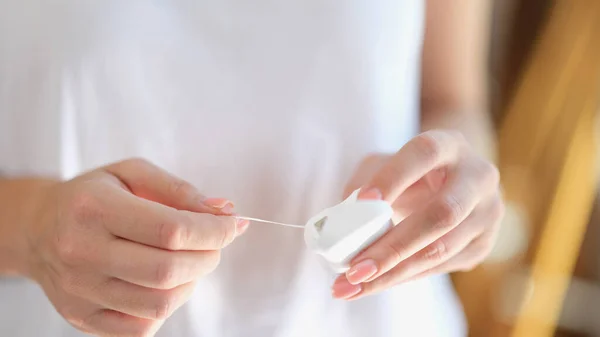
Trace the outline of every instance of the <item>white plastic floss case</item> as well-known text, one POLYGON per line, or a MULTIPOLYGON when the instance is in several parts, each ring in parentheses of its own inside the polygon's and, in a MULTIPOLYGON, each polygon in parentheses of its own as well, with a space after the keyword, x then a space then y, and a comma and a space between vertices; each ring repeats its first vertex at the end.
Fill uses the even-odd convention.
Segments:
POLYGON ((304 237, 307 247, 322 258, 322 259, 334 273, 343 273, 348 270, 350 261, 363 250, 378 239, 394 226, 392 219, 393 215, 393 208, 384 200, 358 200, 357 198, 360 190, 356 190, 345 200, 339 204, 324 210, 311 218, 306 224, 304 230, 304 237))

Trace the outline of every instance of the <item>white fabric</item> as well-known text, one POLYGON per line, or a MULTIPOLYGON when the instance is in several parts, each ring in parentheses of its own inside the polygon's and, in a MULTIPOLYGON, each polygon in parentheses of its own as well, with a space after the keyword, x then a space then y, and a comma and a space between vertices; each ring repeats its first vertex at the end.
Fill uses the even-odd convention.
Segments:
MULTIPOLYGON (((240 214, 300 224, 316 211, 340 201, 343 185, 360 159, 371 151, 394 151, 418 132, 419 60, 423 26, 423 2, 415 0, 340 1, 322 0, 275 1, 271 0, 158 0, 0 0, 0 169, 12 174, 57 174, 66 179, 88 169, 133 156, 142 156, 195 184, 207 195, 235 199, 240 214)), ((254 224, 247 233, 224 251, 223 261, 215 273, 200 282, 190 302, 175 313, 160 331, 158 336, 209 337, 249 336, 253 337, 332 336, 464 336, 465 332, 461 308, 446 276, 401 285, 380 295, 349 303, 330 299, 331 278, 304 248, 301 231, 264 224, 254 224)), ((37 286, 21 280, 0 280, 0 336, 81 336, 58 316, 37 286)))

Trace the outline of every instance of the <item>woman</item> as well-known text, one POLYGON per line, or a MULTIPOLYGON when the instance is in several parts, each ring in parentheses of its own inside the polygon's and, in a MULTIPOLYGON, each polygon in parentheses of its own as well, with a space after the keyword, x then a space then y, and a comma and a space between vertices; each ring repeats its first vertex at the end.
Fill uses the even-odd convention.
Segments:
POLYGON ((485 108, 485 56, 488 2, 484 1, 297 1, 291 2, 253 1, 52 1, 17 0, 0 3, 0 155, 4 177, 0 182, 0 272, 11 277, 0 282, 0 336, 80 336, 82 332, 110 336, 462 336, 466 331, 461 309, 445 273, 468 269, 481 262, 492 246, 502 212, 497 173, 492 163, 493 144, 485 108), (315 256, 304 249, 301 231, 235 220, 233 213, 299 224, 358 187, 362 198, 381 198, 393 204, 401 223, 354 259, 352 269, 334 280, 320 267, 315 256))

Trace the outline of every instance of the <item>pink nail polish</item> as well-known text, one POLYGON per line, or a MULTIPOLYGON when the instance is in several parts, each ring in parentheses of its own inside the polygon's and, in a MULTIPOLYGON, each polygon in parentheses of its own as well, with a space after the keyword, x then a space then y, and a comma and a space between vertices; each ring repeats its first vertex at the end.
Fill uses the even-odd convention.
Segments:
POLYGON ((214 208, 221 209, 229 205, 233 206, 233 205, 228 199, 220 198, 208 198, 203 200, 203 203, 206 205, 214 208))
POLYGON ((220 210, 221 213, 228 214, 232 214, 234 206, 232 202, 227 199, 221 198, 209 198, 203 200, 203 203, 208 206, 216 209, 220 210))
POLYGON ((340 299, 346 299, 356 295, 362 291, 362 285, 354 285, 349 283, 346 279, 342 277, 335 282, 332 288, 332 297, 340 299))
POLYGON ((248 220, 242 219, 238 219, 237 222, 237 234, 240 235, 244 233, 248 228, 250 223, 248 220))
POLYGON ((376 274, 378 270, 377 266, 374 260, 369 259, 360 262, 352 267, 346 272, 346 276, 350 284, 359 284, 366 281, 376 274))
POLYGON ((221 207, 221 212, 225 213, 226 214, 232 214, 234 206, 232 203, 229 203, 222 208, 221 207))
POLYGON ((359 199, 368 200, 381 200, 382 198, 382 194, 380 190, 376 188, 370 188, 365 190, 361 189, 358 196, 359 199))

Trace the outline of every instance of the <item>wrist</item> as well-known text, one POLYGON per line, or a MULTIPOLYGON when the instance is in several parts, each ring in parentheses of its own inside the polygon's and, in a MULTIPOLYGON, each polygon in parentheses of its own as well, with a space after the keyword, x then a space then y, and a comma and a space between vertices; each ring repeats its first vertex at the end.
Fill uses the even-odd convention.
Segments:
POLYGON ((39 179, 17 179, 13 180, 4 180, 0 181, 0 227, 0 274, 32 278, 33 274, 35 245, 32 239, 32 234, 44 227, 48 217, 44 214, 44 205, 48 200, 47 196, 49 191, 57 182, 53 180, 39 179))
POLYGON ((495 129, 488 113, 484 112, 465 109, 444 109, 440 110, 431 110, 423 111, 423 115, 421 123, 421 132, 433 129, 438 129, 455 130, 461 132, 466 139, 477 153, 493 163, 497 163, 497 149, 495 129))

